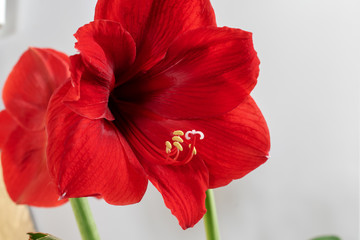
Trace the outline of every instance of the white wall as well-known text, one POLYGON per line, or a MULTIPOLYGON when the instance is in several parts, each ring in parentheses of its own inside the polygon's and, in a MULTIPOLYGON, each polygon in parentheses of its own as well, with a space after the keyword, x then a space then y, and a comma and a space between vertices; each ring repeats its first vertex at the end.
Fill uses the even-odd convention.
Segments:
MULTIPOLYGON (((253 32, 255 45, 261 60, 261 71, 258 84, 253 94, 268 121, 272 140, 271 159, 264 165, 243 179, 215 191, 222 239, 265 240, 303 240, 322 234, 337 234, 345 240, 359 239, 359 163, 359 114, 360 46, 360 3, 356 0, 304 0, 300 1, 286 0, 212 0, 219 24, 240 28, 253 32)), ((70 54, 76 53, 73 49, 74 39, 72 35, 78 27, 92 20, 95 0, 31 0, 8 0, 10 7, 17 11, 10 12, 12 20, 6 29, 0 30, 0 72, 1 89, 9 72, 21 54, 28 46, 51 47, 70 54)), ((107 205, 102 201, 92 199, 90 203, 103 239, 134 239, 205 239, 202 221, 192 229, 183 231, 163 203, 161 195, 151 186, 141 203, 133 206, 119 207, 107 205)), ((32 208, 39 231, 50 232, 66 240, 80 239, 69 204, 58 208, 48 209, 32 208)))

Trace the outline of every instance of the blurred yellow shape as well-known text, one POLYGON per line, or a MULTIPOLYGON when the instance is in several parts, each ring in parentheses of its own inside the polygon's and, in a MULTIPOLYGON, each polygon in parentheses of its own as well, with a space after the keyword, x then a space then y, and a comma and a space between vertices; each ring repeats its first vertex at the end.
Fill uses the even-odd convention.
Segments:
POLYGON ((2 169, 0 163, 0 240, 24 240, 28 239, 27 232, 34 232, 34 227, 28 207, 25 205, 17 205, 12 201, 8 195, 3 179, 2 169))

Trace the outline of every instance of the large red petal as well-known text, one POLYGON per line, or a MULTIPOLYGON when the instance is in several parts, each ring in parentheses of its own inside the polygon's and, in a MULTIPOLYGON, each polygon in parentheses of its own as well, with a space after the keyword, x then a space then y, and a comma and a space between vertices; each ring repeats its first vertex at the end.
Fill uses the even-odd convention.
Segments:
POLYGON ((78 41, 75 46, 79 50, 83 60, 89 71, 101 78, 108 81, 112 80, 114 73, 117 77, 130 66, 135 59, 136 49, 135 43, 131 35, 122 27, 120 23, 104 20, 96 20, 78 29, 74 36, 75 36, 78 41))
POLYGON ((3 93, 3 99, 7 110, 19 124, 28 129, 37 130, 44 128, 44 121, 47 105, 53 91, 62 83, 69 78, 69 65, 67 56, 62 53, 49 49, 29 48, 21 57, 10 74, 4 86, 3 93))
POLYGON ((59 192, 65 197, 101 196, 110 204, 122 205, 134 203, 140 201, 147 187, 147 179, 144 171, 131 149, 124 138, 112 123, 104 119, 96 120, 91 120, 76 114, 62 104, 62 98, 70 86, 69 82, 54 94, 49 105, 47 122, 48 140, 48 144, 47 153, 50 172, 59 187, 59 192))
POLYGON ((0 149, 2 149, 5 143, 9 137, 12 132, 14 131, 17 126, 17 124, 14 120, 9 114, 6 110, 4 110, 0 112, 0 149))
POLYGON ((207 167, 201 159, 195 158, 189 163, 175 166, 173 160, 165 161, 161 157, 165 155, 165 141, 171 140, 173 128, 167 124, 167 120, 159 118, 148 112, 145 112, 128 106, 122 108, 123 111, 116 116, 115 124, 124 135, 141 162, 147 174, 149 179, 162 195, 166 205, 178 219, 181 226, 185 229, 194 225, 201 219, 205 212, 205 192, 208 188, 209 177, 207 167), (132 116, 129 113, 137 113, 132 116))
POLYGON ((220 115, 233 109, 246 98, 256 84, 259 71, 259 61, 253 46, 251 33, 236 29, 211 27, 199 29, 188 32, 177 39, 170 47, 165 58, 148 72, 124 84, 115 90, 116 97, 139 104, 162 116, 173 119, 188 119, 210 117, 220 115))
POLYGON ((72 78, 73 88, 71 88, 64 100, 66 101, 68 106, 80 115, 93 119, 105 118, 109 120, 114 120, 107 106, 110 93, 115 84, 115 79, 121 80, 122 73, 134 62, 136 49, 134 41, 128 32, 125 31, 120 24, 115 22, 102 20, 97 20, 80 28, 75 35, 77 39, 76 48, 80 51, 80 55, 76 55, 71 58, 72 66, 72 78))
MULTIPOLYGON (((115 120, 116 124, 125 135, 139 157, 151 181, 163 195, 166 204, 178 218, 181 226, 185 228, 192 226, 203 213, 200 208, 202 199, 198 194, 203 194, 207 187, 214 188, 226 185, 233 180, 242 177, 266 161, 270 145, 268 128, 262 115, 252 98, 248 96, 239 106, 224 115, 212 118, 188 120, 176 120, 166 119, 154 113, 132 105, 127 105, 125 102, 117 105, 121 113, 115 120), (181 165, 177 162, 166 159, 165 150, 165 141, 172 141, 174 130, 181 130, 185 133, 194 129, 203 132, 205 138, 196 142, 197 155, 188 163, 181 165), (208 187, 207 182, 208 173, 210 181, 208 187)), ((183 146, 185 151, 180 152, 179 157, 176 161, 183 159, 187 154, 188 147, 186 141, 183 146)))
POLYGON ((199 159, 193 159, 190 163, 180 166, 172 166, 149 164, 143 164, 151 182, 159 191, 162 194, 165 204, 177 218, 181 227, 185 229, 192 227, 202 218, 206 211, 205 206, 206 191, 208 188, 209 177, 207 168, 203 161, 199 159))
POLYGON ((28 131, 19 126, 11 132, 11 134, 2 149, 1 159, 3 171, 4 181, 9 195, 14 202, 21 204, 26 204, 34 206, 49 207, 62 204, 66 201, 58 201, 59 197, 56 186, 50 177, 47 166, 45 153, 46 147, 46 134, 44 130, 36 131, 28 131))
POLYGON ((269 156, 270 142, 269 131, 265 120, 253 99, 250 96, 234 110, 220 117, 189 122, 194 128, 203 132, 205 136, 204 140, 198 142, 196 146, 199 156, 205 161, 210 173, 210 188, 214 188, 223 186, 235 179, 241 178, 265 162, 269 156))
MULTIPOLYGON (((162 118, 150 112, 142 111, 132 106, 127 109, 124 104, 120 105, 122 114, 129 117, 129 122, 147 137, 142 140, 143 143, 151 142, 151 148, 165 151, 165 141, 171 141, 173 131, 178 130, 185 132, 193 130, 201 131, 206 135, 204 139, 196 142, 197 156, 204 161, 208 168, 210 176, 210 188, 214 188, 226 185, 234 179, 241 178, 262 164, 268 159, 270 144, 269 130, 261 112, 252 98, 249 95, 242 103, 233 110, 221 116, 211 118, 188 120, 174 120, 162 118), (132 115, 135 111, 136 115, 132 115)), ((138 152, 143 155, 143 159, 151 160, 154 164, 162 162, 154 160, 149 156, 143 153, 147 153, 141 149, 138 152)), ((128 139, 133 142, 133 138, 129 134, 128 139)))
POLYGON ((80 55, 76 55, 71 58, 72 63, 77 65, 79 67, 73 72, 77 74, 80 72, 78 70, 85 69, 81 73, 81 81, 69 88, 67 93, 63 99, 64 104, 78 114, 84 117, 91 119, 97 119, 104 118, 108 120, 115 120, 108 106, 109 96, 112 88, 106 80, 100 78, 86 70, 81 59, 80 60, 80 55))
POLYGON ((111 1, 103 0, 99 0, 96 7, 95 14, 95 19, 105 19, 117 21, 132 35, 135 40, 137 48, 137 65, 142 65, 143 70, 148 69, 163 57, 168 47, 175 38, 184 32, 201 27, 208 26, 216 26, 215 16, 209 0, 189 0, 185 1, 173 0, 115 0, 111 1))

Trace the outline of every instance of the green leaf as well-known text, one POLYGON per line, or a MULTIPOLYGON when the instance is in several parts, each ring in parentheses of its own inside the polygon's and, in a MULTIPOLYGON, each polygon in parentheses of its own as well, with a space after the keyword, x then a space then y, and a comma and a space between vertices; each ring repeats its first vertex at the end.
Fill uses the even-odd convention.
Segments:
POLYGON ((38 233, 27 233, 29 236, 29 240, 62 240, 58 238, 46 233, 42 233, 36 232, 38 233))
POLYGON ((339 237, 335 236, 323 236, 321 237, 317 237, 310 240, 341 240, 339 237))

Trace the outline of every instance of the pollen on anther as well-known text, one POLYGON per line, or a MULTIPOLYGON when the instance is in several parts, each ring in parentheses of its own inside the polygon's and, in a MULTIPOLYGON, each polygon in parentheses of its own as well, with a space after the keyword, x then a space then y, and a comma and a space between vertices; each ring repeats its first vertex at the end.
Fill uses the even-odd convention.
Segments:
POLYGON ((178 136, 176 136, 172 137, 172 139, 173 141, 183 143, 184 142, 182 138, 178 136))
MULTIPOLYGON (((194 155, 198 154, 197 153, 197 151, 194 145, 193 154, 194 155)), ((191 148, 191 144, 189 144, 189 148, 191 148)))
POLYGON ((182 136, 184 135, 184 132, 180 130, 177 130, 173 132, 173 135, 182 136))
POLYGON ((166 141, 165 144, 167 148, 171 149, 172 147, 171 143, 168 141, 166 141))
POLYGON ((178 150, 183 151, 183 149, 182 145, 178 142, 173 142, 173 144, 178 150))
POLYGON ((170 153, 170 152, 172 148, 172 146, 170 142, 168 141, 165 142, 166 148, 166 153, 170 153))

